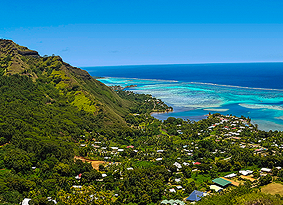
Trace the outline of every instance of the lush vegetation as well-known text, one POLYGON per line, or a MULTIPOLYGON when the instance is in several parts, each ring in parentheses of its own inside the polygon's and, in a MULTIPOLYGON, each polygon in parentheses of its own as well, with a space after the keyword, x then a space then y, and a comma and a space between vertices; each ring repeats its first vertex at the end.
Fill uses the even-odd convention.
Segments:
POLYGON ((160 100, 155 98, 148 94, 137 94, 131 91, 118 90, 116 91, 120 97, 131 101, 135 103, 133 105, 130 109, 131 114, 132 113, 139 114, 143 114, 153 112, 168 112, 173 111, 173 108, 168 106, 163 102, 160 100))
POLYGON ((162 112, 172 110, 167 105, 149 95, 141 95, 121 90, 114 91, 89 76, 86 72, 65 63, 57 56, 41 57, 35 52, 6 40, 0 40, 0 187, 0 204, 17 204, 25 198, 31 198, 30 204, 54 204, 53 199, 60 204, 160 204, 163 199, 182 199, 189 196, 194 189, 210 192, 213 178, 222 177, 231 173, 238 173, 234 179, 243 185, 237 188, 232 186, 219 194, 212 191, 210 195, 202 199, 198 204, 282 204, 281 196, 267 195, 259 191, 261 186, 274 182, 283 183, 283 171, 277 168, 283 165, 283 132, 265 132, 259 130, 250 123, 250 119, 244 117, 224 116, 217 114, 210 115, 205 119, 195 122, 170 117, 164 121, 160 121, 150 116, 151 112, 158 111, 162 112), (241 178, 238 170, 248 169, 253 171, 254 183, 241 178), (260 172, 261 167, 272 168, 272 173, 266 175, 260 172), (90 162, 82 162, 81 158, 90 162))

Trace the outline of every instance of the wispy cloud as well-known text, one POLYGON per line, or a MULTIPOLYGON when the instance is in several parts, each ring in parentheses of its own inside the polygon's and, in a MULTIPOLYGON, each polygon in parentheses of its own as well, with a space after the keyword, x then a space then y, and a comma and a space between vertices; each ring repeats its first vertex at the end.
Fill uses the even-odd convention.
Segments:
POLYGON ((63 48, 62 52, 68 52, 70 49, 68 47, 64 49, 63 48))

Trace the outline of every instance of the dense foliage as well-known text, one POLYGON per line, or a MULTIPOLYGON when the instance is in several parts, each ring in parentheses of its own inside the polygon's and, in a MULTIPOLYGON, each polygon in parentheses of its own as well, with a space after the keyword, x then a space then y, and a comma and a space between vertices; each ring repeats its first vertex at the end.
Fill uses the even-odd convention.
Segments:
POLYGON ((118 90, 116 91, 120 97, 131 101, 135 103, 134 104, 130 109, 131 113, 142 114, 153 112, 166 112, 173 111, 173 108, 168 106, 163 102, 160 100, 155 98, 148 94, 137 94, 131 91, 118 90))
POLYGON ((215 193, 202 199, 198 204, 282 204, 282 197, 268 195, 258 192, 259 188, 272 182, 283 183, 283 171, 277 168, 283 165, 283 132, 266 132, 258 130, 256 126, 252 125, 247 117, 223 116, 219 114, 208 115, 206 119, 195 122, 170 117, 164 121, 158 120, 149 115, 154 111, 171 111, 169 107, 161 101, 149 95, 141 95, 122 90, 114 91, 90 77, 86 72, 64 63, 59 56, 40 57, 36 52, 7 41, 0 40, 0 187, 0 204, 17 204, 25 198, 31 198, 30 204, 54 204, 53 199, 60 204, 159 204, 164 199, 185 199, 193 190, 210 191, 213 179, 232 173, 237 173, 236 179, 243 184, 237 188, 231 187, 220 193, 215 193), (254 183, 240 178, 238 171, 244 169, 253 170, 254 183), (259 171, 261 167, 271 168, 273 173, 263 174, 259 171))

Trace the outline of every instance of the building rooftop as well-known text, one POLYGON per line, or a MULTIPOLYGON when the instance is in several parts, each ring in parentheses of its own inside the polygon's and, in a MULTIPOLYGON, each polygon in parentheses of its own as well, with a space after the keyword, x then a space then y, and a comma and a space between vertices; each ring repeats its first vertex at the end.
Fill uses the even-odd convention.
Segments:
POLYGON ((221 178, 217 178, 211 181, 213 181, 213 182, 223 187, 227 186, 227 185, 231 184, 231 182, 221 178))
POLYGON ((197 201, 201 200, 202 195, 203 197, 203 192, 195 190, 194 190, 186 200, 187 201, 197 201))

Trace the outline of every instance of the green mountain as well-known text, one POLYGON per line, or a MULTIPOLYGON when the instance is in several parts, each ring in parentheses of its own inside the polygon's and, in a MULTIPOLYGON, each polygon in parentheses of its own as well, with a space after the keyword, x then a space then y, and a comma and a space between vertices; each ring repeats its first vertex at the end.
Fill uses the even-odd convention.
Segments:
POLYGON ((73 160, 74 155, 84 155, 84 153, 78 153, 78 143, 83 135, 95 140, 97 133, 109 133, 113 137, 117 136, 116 132, 129 129, 124 119, 130 109, 135 103, 119 97, 117 93, 113 91, 105 85, 91 77, 86 71, 73 67, 65 62, 58 56, 48 56, 41 57, 37 52, 18 45, 12 41, 1 39, 0 44, 0 146, 0 169, 5 167, 20 172, 24 172, 31 169, 31 165, 36 166, 38 163, 53 157, 59 160, 73 160))
MULTIPOLYGON (((8 76, 18 74, 22 76, 27 76, 37 83, 39 82, 49 84, 58 89, 60 94, 67 98, 65 103, 76 106, 80 110, 84 110, 92 113, 95 115, 102 114, 104 115, 103 120, 105 125, 121 124, 125 124, 123 118, 128 112, 128 108, 132 105, 129 101, 122 99, 114 92, 109 88, 100 82, 91 77, 87 72, 78 68, 72 66, 66 63, 58 56, 41 57, 37 52, 22 46, 20 46, 10 40, 1 40, 0 41, 0 76, 8 76)), ((56 103, 56 100, 53 100, 45 93, 47 99, 49 99, 51 103, 56 103)))
POLYGON ((37 52, 18 45, 9 40, 0 40, 0 204, 18 204, 25 198, 30 198, 29 205, 53 205, 55 199, 58 205, 89 204, 104 204, 133 205, 158 204, 186 198, 195 190, 204 191, 211 191, 210 186, 214 184, 214 179, 243 170, 253 170, 253 183, 238 176, 230 180, 243 185, 224 187, 222 192, 204 197, 196 204, 283 204, 281 195, 273 196, 265 193, 275 193, 282 188, 283 177, 282 132, 266 132, 258 130, 246 117, 226 116, 218 114, 210 115, 205 119, 194 122, 170 117, 166 120, 160 121, 149 115, 153 111, 169 111, 173 109, 151 95, 139 94, 124 90, 118 86, 110 88, 91 77, 87 72, 63 62, 59 56, 40 56, 37 52), (260 176, 260 172, 264 166, 272 169, 272 173, 266 173, 260 176), (237 137, 229 135, 232 131, 238 133, 237 137))

